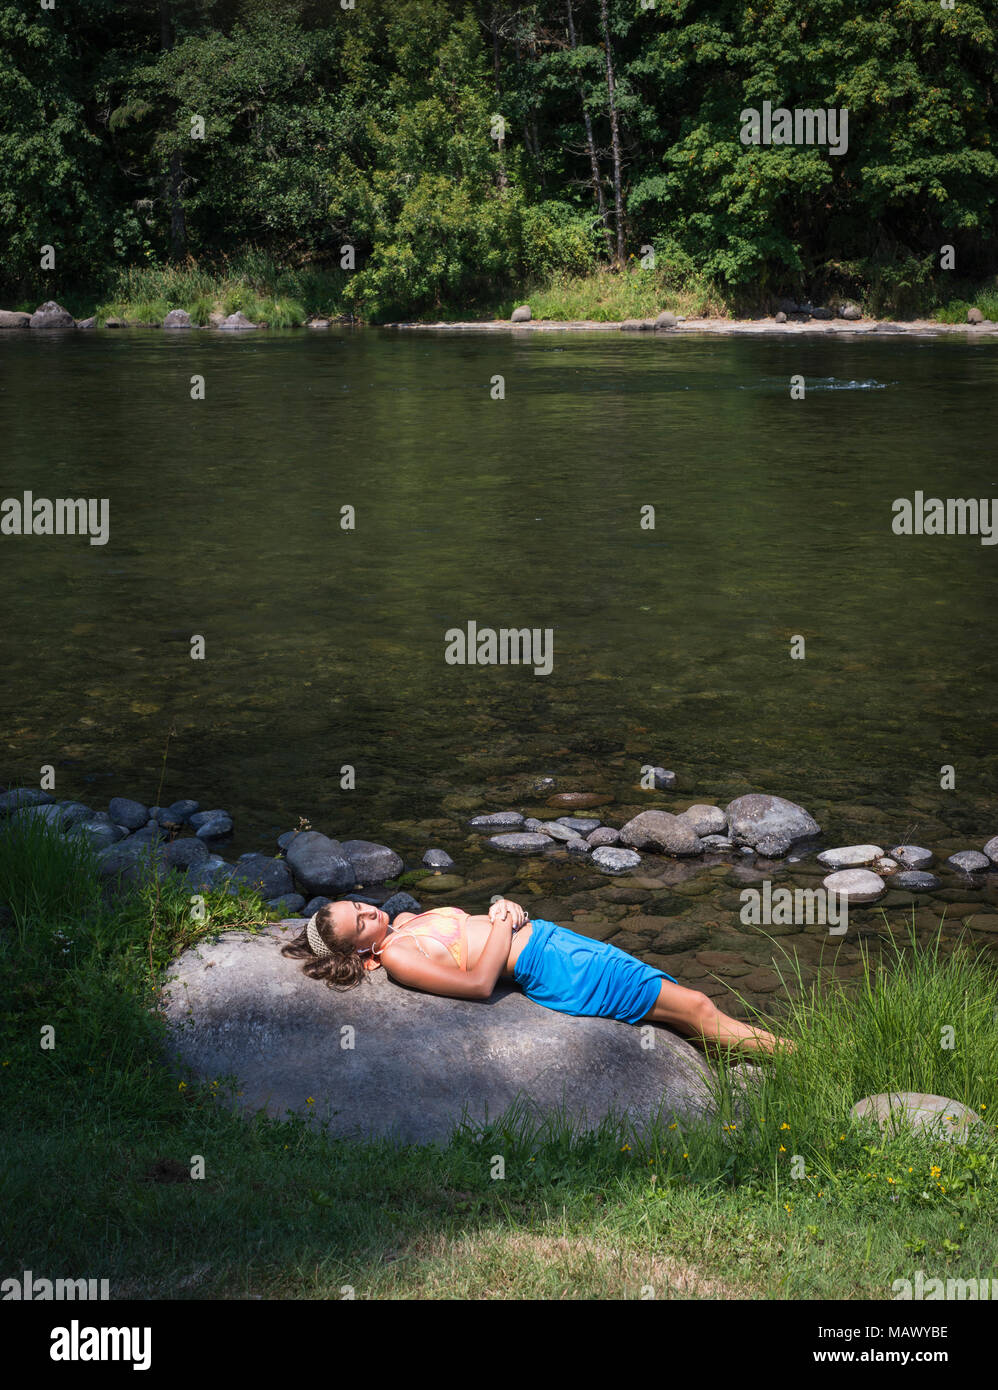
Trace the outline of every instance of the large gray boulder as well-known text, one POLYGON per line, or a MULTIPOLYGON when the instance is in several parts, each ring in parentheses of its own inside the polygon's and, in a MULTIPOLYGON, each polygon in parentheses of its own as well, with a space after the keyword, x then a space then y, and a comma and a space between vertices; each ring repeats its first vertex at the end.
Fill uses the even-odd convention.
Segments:
POLYGON ((707 1066, 693 1046, 664 1027, 653 1027, 654 1047, 642 1047, 643 1029, 608 1019, 570 1017, 533 1004, 514 985, 502 984, 487 1004, 446 998, 399 986, 382 970, 367 975, 355 989, 339 993, 304 975, 300 962, 281 956, 279 946, 302 930, 301 920, 273 924, 256 935, 235 931, 186 951, 166 973, 162 996, 172 1052, 200 1077, 238 1076, 236 1105, 251 1113, 260 1110, 281 1118, 290 1110, 328 1122, 330 1136, 364 1138, 390 1136, 405 1144, 445 1140, 464 1117, 474 1123, 497 1120, 519 1095, 539 1116, 563 1109, 580 1128, 593 1128, 610 1112, 628 1114, 640 1126, 658 1115, 669 1121, 706 1114, 712 1108, 705 1083, 707 1066))
POLYGON ((164 320, 162 325, 164 329, 188 329, 193 327, 192 321, 189 313, 182 309, 174 309, 169 311, 164 320))
POLYGON ((75 318, 66 310, 54 301, 47 301, 37 308, 30 317, 29 324, 30 329, 75 329, 75 318))
POLYGON ((531 321, 532 315, 529 305, 521 305, 514 309, 510 321, 513 323, 521 323, 531 321))
POLYGON ((620 832, 620 844, 637 849, 645 849, 683 856, 698 854, 702 852, 701 840, 688 822, 671 813, 654 809, 640 813, 622 826, 620 832))
POLYGON ((21 311, 0 310, 0 329, 13 329, 28 328, 32 314, 21 311))
POLYGON ((353 887, 356 881, 355 870, 342 845, 317 831, 306 831, 296 835, 285 851, 287 862, 308 897, 320 895, 335 896, 344 889, 353 887))
POLYGON ((783 856, 794 842, 820 834, 820 826, 801 806, 779 797, 761 794, 749 794, 732 801, 725 809, 729 827, 729 836, 738 844, 747 845, 766 857, 783 856))

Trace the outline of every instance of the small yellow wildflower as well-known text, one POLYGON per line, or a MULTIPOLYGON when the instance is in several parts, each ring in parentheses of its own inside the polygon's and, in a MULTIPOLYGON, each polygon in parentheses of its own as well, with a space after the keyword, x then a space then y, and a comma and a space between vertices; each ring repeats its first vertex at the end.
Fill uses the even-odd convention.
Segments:
POLYGON ((630 1151, 631 1147, 629 1144, 626 1144, 621 1147, 621 1152, 630 1151))
POLYGON ((930 1168, 930 1176, 937 1178, 941 1175, 941 1167, 933 1164, 930 1168))
POLYGON ((785 1147, 786 1146, 781 1145, 779 1149, 779 1152, 785 1152, 787 1151, 785 1147))
POLYGON ((183 1090, 187 1088, 187 1084, 182 1081, 178 1085, 178 1090, 183 1090))
POLYGON ((314 1104, 314 1098, 310 1097, 308 1097, 307 1099, 306 1097, 306 1102, 309 1106, 310 1105, 314 1104))
POLYGON ((782 1122, 780 1126, 780 1130, 789 1130, 790 1126, 786 1122, 782 1122))

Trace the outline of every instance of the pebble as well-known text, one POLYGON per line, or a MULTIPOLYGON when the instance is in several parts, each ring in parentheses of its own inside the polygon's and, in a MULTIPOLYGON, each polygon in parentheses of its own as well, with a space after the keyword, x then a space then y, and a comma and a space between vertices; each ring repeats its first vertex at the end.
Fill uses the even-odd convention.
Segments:
POLYGON ((611 827, 600 826, 586 837, 591 847, 606 847, 618 844, 620 837, 620 830, 611 827))
POLYGON ((556 823, 560 824, 582 835, 586 835, 600 827, 600 821, 593 818, 565 816, 558 818, 556 823))
POLYGON ((483 815, 475 816, 468 821, 468 825, 473 829, 491 829, 505 827, 517 827, 522 826, 524 819, 522 813, 511 811, 502 811, 483 815))

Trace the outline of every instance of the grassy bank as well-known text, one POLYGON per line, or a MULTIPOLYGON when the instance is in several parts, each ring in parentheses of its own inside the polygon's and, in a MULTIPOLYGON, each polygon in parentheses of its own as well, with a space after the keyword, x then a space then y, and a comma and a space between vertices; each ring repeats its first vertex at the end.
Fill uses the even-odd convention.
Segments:
MULTIPOLYGON (((313 267, 282 267, 266 254, 251 250, 211 267, 191 263, 132 267, 121 271, 98 290, 69 290, 64 294, 40 287, 36 296, 8 307, 30 311, 52 294, 79 319, 95 314, 100 323, 113 316, 134 324, 160 324, 170 309, 185 309, 197 325, 208 324, 211 313, 243 312, 251 321, 275 328, 295 327, 311 319, 353 314, 363 321, 409 320, 419 322, 508 319, 515 306, 528 301, 535 320, 612 322, 652 317, 665 308, 688 317, 748 318, 774 312, 776 300, 746 295, 734 297, 703 277, 692 262, 673 261, 652 271, 635 262, 622 274, 602 267, 584 275, 561 275, 490 296, 395 314, 370 314, 352 297, 350 273, 313 267)), ((932 318, 944 323, 965 323, 969 307, 979 307, 984 318, 998 321, 998 287, 992 282, 979 286, 956 282, 945 293, 926 289, 914 300, 906 296, 904 318, 932 318)), ((882 285, 874 285, 867 294, 849 298, 869 318, 894 318, 897 308, 882 285)), ((827 303, 834 308, 841 300, 833 296, 827 303)))
POLYGON ((961 950, 942 958, 936 945, 896 947, 886 968, 866 959, 860 981, 794 991, 780 1030, 798 1042, 797 1052, 765 1062, 762 1085, 735 1108, 738 1074, 717 1057, 719 1114, 711 1123, 663 1128, 640 1139, 619 1123, 582 1137, 557 1118, 541 1128, 515 1111, 487 1129, 459 1128, 448 1146, 361 1145, 327 1140, 301 1117, 240 1119, 229 1107, 230 1080, 199 1083, 165 1064, 160 1021, 151 1008, 160 971, 183 949, 215 931, 261 922, 260 899, 208 895, 206 921, 192 922, 186 892, 151 888, 109 905, 102 899, 91 854, 42 825, 17 823, 0 835, 0 951, 3 1196, 0 1235, 9 1274, 110 1278, 112 1297, 185 1298, 231 1297, 342 1298, 345 1287, 366 1298, 626 1298, 653 1297, 889 1298, 896 1278, 994 1275, 998 1142, 984 1123, 965 1146, 910 1135, 890 1141, 848 1119, 851 1104, 867 1092, 910 1088, 954 1097, 987 1119, 998 1112, 998 986, 993 966, 961 950), (190 1179, 192 1155, 204 1156, 205 1177, 190 1179), (505 1178, 492 1179, 494 1155, 505 1159, 505 1178), (54 1029, 54 1048, 39 1046, 45 1027, 54 1029), (952 1048, 939 1042, 947 1024, 955 1030, 952 1048))

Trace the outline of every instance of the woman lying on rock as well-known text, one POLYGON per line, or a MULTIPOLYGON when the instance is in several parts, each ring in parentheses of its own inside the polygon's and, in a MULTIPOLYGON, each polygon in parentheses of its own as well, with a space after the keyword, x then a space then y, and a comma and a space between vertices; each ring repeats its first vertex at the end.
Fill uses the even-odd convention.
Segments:
POLYGON ((385 912, 370 904, 345 899, 322 907, 309 921, 304 932, 281 949, 284 955, 306 961, 302 969, 312 978, 325 980, 328 986, 345 990, 359 984, 364 972, 384 966, 393 980, 431 993, 468 1000, 488 1000, 501 977, 514 980, 532 1001, 568 1015, 611 1017, 627 1023, 662 1023, 691 1038, 769 1053, 779 1044, 791 1051, 793 1044, 724 1015, 705 994, 681 986, 671 977, 610 944, 588 938, 544 920, 531 921, 522 905, 500 898, 485 915, 473 916, 456 907, 443 907, 419 914, 400 913, 392 926, 385 912))

